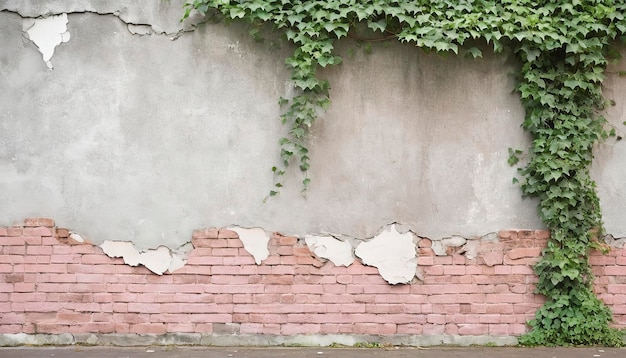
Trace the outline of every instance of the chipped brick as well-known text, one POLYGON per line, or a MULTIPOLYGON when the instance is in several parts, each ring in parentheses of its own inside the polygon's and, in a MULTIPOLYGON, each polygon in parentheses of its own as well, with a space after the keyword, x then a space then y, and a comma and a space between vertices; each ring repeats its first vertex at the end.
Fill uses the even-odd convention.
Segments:
POLYGON ((537 247, 532 247, 530 248, 515 248, 510 250, 507 254, 507 255, 510 259, 515 260, 523 258, 530 258, 539 257, 541 254, 541 248, 537 247))
POLYGON ((49 218, 28 218, 24 220, 24 226, 27 227, 41 227, 39 226, 47 227, 51 228, 55 226, 55 221, 49 218))
POLYGON ((500 252, 485 252, 487 253, 483 253, 479 254, 479 258, 482 259, 485 264, 486 265, 492 267, 490 266, 501 265, 503 262, 503 254, 500 252))
POLYGON ((218 238, 223 239, 238 239, 239 237, 238 233, 232 230, 224 229, 220 229, 218 233, 218 238))
POLYGON ((216 228, 208 228, 206 229, 194 230, 192 234, 192 239, 217 239, 219 235, 219 230, 216 228))

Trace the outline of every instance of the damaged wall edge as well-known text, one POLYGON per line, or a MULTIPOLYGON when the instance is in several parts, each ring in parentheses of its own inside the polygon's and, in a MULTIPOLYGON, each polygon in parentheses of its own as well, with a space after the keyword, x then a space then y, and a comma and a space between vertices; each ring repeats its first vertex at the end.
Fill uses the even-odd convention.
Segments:
POLYGON ((62 2, 27 2, 12 0, 6 0, 0 4, 0 10, 14 13, 24 18, 40 18, 63 14, 93 13, 100 15, 112 15, 119 18, 123 23, 140 26, 150 26, 152 33, 162 35, 172 36, 176 39, 182 32, 193 31, 197 25, 205 21, 204 17, 194 12, 189 18, 181 22, 185 0, 138 2, 116 1, 62 2))
MULTIPOLYGON (((18 14, 22 17, 22 31, 25 37, 34 43, 42 55, 44 62, 51 71, 53 66, 50 60, 54 54, 55 49, 58 45, 70 41, 70 32, 66 29, 69 22, 67 12, 57 13, 47 13, 44 15, 33 17, 22 16, 18 11, 10 11, 0 8, 0 11, 11 12, 18 14)), ((109 12, 98 12, 84 11, 82 12, 73 12, 68 14, 87 13, 94 13, 100 15, 110 15, 114 16, 126 24, 130 34, 135 35, 142 36, 155 34, 169 36, 172 41, 176 40, 185 32, 191 32, 195 30, 197 26, 205 20, 197 16, 188 21, 183 21, 184 25, 174 32, 168 32, 158 28, 148 23, 137 23, 131 22, 121 16, 119 11, 109 12)))
MULTIPOLYGON (((500 265, 506 260, 537 260, 541 250, 531 249, 512 248, 506 256, 501 249, 513 240, 546 241, 549 237, 549 232, 545 230, 523 231, 502 231, 468 239, 458 236, 436 239, 421 237, 409 230, 396 230, 400 224, 393 222, 383 227, 375 237, 362 239, 358 238, 348 238, 344 235, 307 235, 303 238, 296 236, 289 236, 294 239, 288 242, 293 245, 305 246, 311 255, 321 262, 331 261, 333 265, 349 267, 357 259, 364 265, 376 267, 379 273, 391 285, 415 283, 415 279, 423 280, 424 273, 419 270, 419 257, 462 255, 469 260, 481 259, 488 266, 500 265)), ((261 228, 246 228, 229 226, 220 229, 214 228, 195 230, 190 241, 173 250, 163 245, 153 249, 138 250, 131 241, 118 241, 106 240, 99 246, 106 255, 112 258, 122 258, 125 264, 132 266, 142 265, 157 275, 170 274, 185 266, 193 249, 212 248, 235 248, 229 255, 236 256, 242 253, 236 250, 239 246, 254 258, 255 265, 262 265, 270 256, 272 235, 261 228), (228 240, 238 240, 240 244, 228 243, 228 240)), ((44 218, 29 218, 24 221, 24 227, 38 226, 50 229, 61 243, 73 245, 80 244, 95 245, 83 239, 79 234, 66 229, 56 228, 52 219, 44 218)), ((623 248, 626 238, 616 239, 607 235, 605 242, 612 247, 623 248)), ((275 256, 281 252, 274 252, 275 256)))
MULTIPOLYGON (((270 237, 267 247, 270 254, 259 266, 232 227, 203 229, 194 231, 186 265, 173 272, 156 275, 143 265, 131 266, 124 260, 138 259, 132 243, 114 244, 106 251, 121 258, 109 258, 102 248, 81 238, 79 234, 56 226, 53 220, 45 218, 28 218, 20 226, 0 227, 0 252, 4 261, 0 265, 0 304, 7 311, 2 313, 0 345, 44 344, 63 339, 66 344, 137 344, 133 337, 148 337, 158 345, 184 338, 188 344, 218 344, 245 345, 273 337, 265 346, 302 339, 301 344, 330 345, 337 336, 348 341, 354 337, 371 335, 390 343, 412 336, 427 340, 449 338, 434 343, 439 345, 459 339, 478 344, 476 340, 491 336, 510 341, 527 332, 527 323, 546 299, 534 291, 537 277, 532 270, 547 242, 548 232, 531 230, 505 230, 479 238, 466 239, 464 246, 448 246, 444 255, 436 255, 431 246, 434 241, 403 230, 400 224, 391 223, 372 238, 358 245, 370 244, 369 250, 380 245, 385 235, 402 240, 406 251, 418 251, 417 262, 419 280, 413 279, 409 285, 390 283, 380 275, 384 269, 366 265, 356 258, 349 266, 337 265, 320 257, 305 244, 306 239, 267 232, 260 228, 238 230, 242 233, 252 232, 256 238, 270 237), (468 244, 474 245, 474 259, 468 258, 468 244)), ((626 312, 622 303, 626 297, 626 249, 613 249, 610 253, 592 252, 590 262, 595 275, 594 288, 602 300, 614 310, 614 324, 619 327, 626 327, 626 312)), ((333 244, 353 245, 349 238, 327 234, 333 244)), ((456 245, 463 240, 454 238, 445 242, 456 245)))

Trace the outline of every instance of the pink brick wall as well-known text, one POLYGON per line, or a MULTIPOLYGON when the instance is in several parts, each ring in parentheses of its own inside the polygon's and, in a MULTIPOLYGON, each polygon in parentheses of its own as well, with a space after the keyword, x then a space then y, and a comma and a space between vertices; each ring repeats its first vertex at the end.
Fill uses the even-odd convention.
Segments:
MULTIPOLYGON (((77 243, 68 238, 68 230, 55 227, 51 219, 27 219, 23 226, 0 227, 0 333, 139 333, 162 334, 171 332, 188 333, 223 333, 223 329, 242 334, 292 335, 297 334, 352 334, 479 335, 518 336, 527 330, 525 323, 542 303, 542 297, 532 294, 536 280, 530 267, 537 259, 549 233, 543 231, 501 231, 498 241, 481 241, 472 260, 453 250, 446 256, 434 256, 428 238, 419 242, 418 270, 423 279, 409 285, 389 285, 378 273, 377 268, 364 266, 357 261, 349 267, 336 267, 330 262, 322 262, 295 238, 274 234, 270 242, 270 257, 261 265, 256 265, 233 231, 210 229, 195 231, 192 239, 195 249, 189 254, 187 265, 171 274, 158 276, 143 267, 129 267, 120 259, 108 258, 98 246, 77 243)), ((614 249, 607 255, 594 254, 591 259, 597 279, 596 291, 615 313, 616 326, 626 328, 626 250, 614 249)))

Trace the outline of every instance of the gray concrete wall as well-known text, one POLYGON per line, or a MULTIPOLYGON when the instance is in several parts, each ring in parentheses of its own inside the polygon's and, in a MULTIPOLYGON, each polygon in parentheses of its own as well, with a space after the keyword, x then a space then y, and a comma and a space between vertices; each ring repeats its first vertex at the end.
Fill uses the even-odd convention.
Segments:
MULTIPOLYGON (((509 56, 488 54, 480 60, 428 55, 411 46, 396 43, 374 44, 369 55, 348 39, 337 44, 345 63, 321 74, 331 80, 331 107, 313 127, 311 139, 312 185, 305 199, 300 194, 300 173, 290 172, 285 180, 288 187, 278 197, 262 202, 272 185, 271 167, 278 162, 278 138, 287 130, 279 123, 277 98, 292 94, 284 61, 291 47, 283 42, 254 42, 240 25, 179 23, 183 1, 128 2, 91 0, 42 2, 0 1, 0 185, 0 224, 8 225, 33 216, 51 217, 92 241, 130 240, 139 248, 176 247, 190 240, 193 228, 236 225, 294 234, 335 233, 363 239, 373 237, 383 226, 397 221, 421 236, 440 238, 456 235, 470 237, 508 228, 542 228, 533 200, 522 200, 519 188, 510 182, 517 172, 506 164, 508 147, 525 148, 530 138, 519 128, 524 114, 513 88, 517 65, 509 56), (39 16, 67 13, 67 31, 47 65, 27 32, 39 16)), ((626 148, 623 142, 610 141, 600 146, 594 174, 599 182, 608 232, 618 236, 626 236, 626 222, 623 218, 626 190, 622 185, 626 148)), ((607 92, 618 104, 609 110, 610 120, 623 132, 626 82, 615 74, 607 79, 607 92)))

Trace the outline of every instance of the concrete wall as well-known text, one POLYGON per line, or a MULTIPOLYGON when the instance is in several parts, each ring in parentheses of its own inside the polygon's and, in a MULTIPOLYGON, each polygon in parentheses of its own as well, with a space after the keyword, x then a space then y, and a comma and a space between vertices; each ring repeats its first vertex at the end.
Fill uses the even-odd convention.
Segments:
MULTIPOLYGON (((261 202, 273 184, 270 169, 278 160, 278 139, 286 130, 279 124, 277 99, 292 93, 283 59, 291 52, 288 44, 278 41, 253 42, 242 25, 179 23, 183 1, 126 2, 93 0, 88 3, 76 1, 38 2, 0 1, 0 224, 12 225, 27 217, 50 217, 93 242, 132 241, 139 251, 163 245, 174 249, 188 242, 192 231, 199 227, 257 227, 298 235, 330 233, 360 239, 372 238, 388 224, 397 222, 418 235, 438 240, 456 235, 471 239, 507 228, 542 229, 533 201, 521 199, 519 188, 511 183, 516 171, 506 165, 508 147, 526 148, 529 138, 519 127, 524 114, 513 88, 517 64, 508 56, 487 53, 483 60, 427 55, 410 46, 394 43, 374 44, 369 55, 348 39, 337 45, 344 56, 344 65, 321 73, 332 82, 332 106, 314 126, 311 140, 312 184, 306 199, 300 196, 299 173, 289 172, 284 193, 265 204, 261 202)), ((626 221, 622 219, 626 190, 621 186, 626 148, 621 141, 600 145, 595 172, 601 192, 608 232, 618 237, 626 235, 626 221)), ((607 92, 618 104, 609 110, 610 118, 623 132, 625 82, 613 73, 607 81, 607 92)), ((626 67, 623 60, 614 70, 626 67)))

